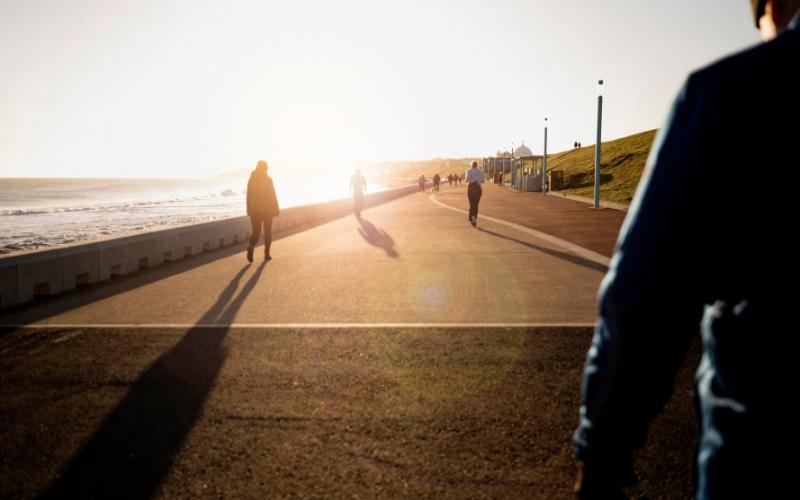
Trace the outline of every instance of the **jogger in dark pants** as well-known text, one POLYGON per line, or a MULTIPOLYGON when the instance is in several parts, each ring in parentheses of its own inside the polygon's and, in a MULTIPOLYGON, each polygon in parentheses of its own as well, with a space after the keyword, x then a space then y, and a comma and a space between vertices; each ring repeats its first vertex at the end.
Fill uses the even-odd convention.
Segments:
POLYGON ((468 185, 468 190, 467 192, 470 206, 469 211, 469 220, 474 227, 477 221, 478 209, 479 202, 482 194, 482 189, 479 183, 473 182, 468 185))
POLYGON ((465 179, 468 184, 468 188, 467 192, 470 206, 469 213, 469 222, 475 227, 477 223, 478 207, 482 192, 481 184, 485 181, 484 176, 482 171, 477 166, 477 162, 473 161, 472 166, 465 174, 465 179))

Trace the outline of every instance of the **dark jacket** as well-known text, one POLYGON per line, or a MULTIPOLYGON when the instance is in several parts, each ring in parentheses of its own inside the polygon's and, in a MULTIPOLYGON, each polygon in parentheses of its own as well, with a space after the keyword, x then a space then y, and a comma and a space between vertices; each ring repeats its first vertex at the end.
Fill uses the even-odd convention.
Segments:
POLYGON ((270 216, 278 216, 280 211, 272 179, 265 174, 260 174, 255 171, 253 171, 248 182, 247 197, 247 215, 270 216))
POLYGON ((790 342, 798 329, 790 296, 795 295, 797 252, 792 242, 800 201, 783 193, 781 185, 793 190, 798 184, 798 139, 800 135, 800 79, 796 64, 800 59, 800 29, 794 27, 773 40, 723 60, 691 75, 678 95, 666 125, 659 131, 600 292, 598 324, 585 364, 580 421, 575 437, 578 455, 588 466, 602 464, 606 473, 624 475, 633 451, 644 444, 647 426, 671 396, 674 380, 692 339, 701 330, 704 354, 697 376, 701 429, 698 456, 698 498, 779 498, 778 490, 789 482, 788 466, 797 460, 779 452, 795 453, 797 441, 793 412, 787 407, 797 398, 797 373, 790 342))

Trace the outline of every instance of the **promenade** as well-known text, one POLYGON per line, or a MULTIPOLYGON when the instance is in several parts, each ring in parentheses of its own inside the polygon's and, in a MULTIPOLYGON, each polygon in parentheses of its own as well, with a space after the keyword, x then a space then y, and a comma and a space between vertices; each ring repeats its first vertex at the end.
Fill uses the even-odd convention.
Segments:
MULTIPOLYGON (((486 184, 477 229, 467 223, 465 187, 445 188, 438 194, 418 193, 363 211, 361 221, 351 216, 301 231, 277 233, 270 263, 263 263, 263 247, 257 247, 253 265, 246 262, 241 244, 1 312, 5 330, 0 336, 0 453, 0 497, 65 496, 263 498, 272 496, 365 497, 569 497, 576 467, 569 438, 576 424, 581 370, 596 313, 596 295, 625 214, 535 193, 517 193, 486 184)), ((640 484, 630 492, 635 496, 691 497, 691 462, 695 429, 691 405, 691 380, 696 348, 680 376, 675 398, 654 424, 654 436, 638 457, 640 484)))

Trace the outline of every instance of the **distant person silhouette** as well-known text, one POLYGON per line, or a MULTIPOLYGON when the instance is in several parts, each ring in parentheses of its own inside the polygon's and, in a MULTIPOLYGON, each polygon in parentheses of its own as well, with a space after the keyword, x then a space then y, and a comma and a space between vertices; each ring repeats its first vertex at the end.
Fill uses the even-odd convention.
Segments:
POLYGON ((425 191, 425 187, 426 179, 423 173, 418 179, 418 192, 423 192, 425 191))
POLYGON ((272 239, 272 224, 273 218, 279 215, 280 211, 272 179, 267 175, 268 165, 261 159, 252 173, 248 182, 247 197, 247 214, 251 217, 252 231, 247 252, 247 260, 252 263, 254 248, 259 241, 262 225, 264 229, 265 255, 265 261, 271 260, 270 250, 272 239))
POLYGON ((449 174, 447 178, 448 180, 449 185, 451 185, 452 187, 453 181, 453 175, 451 174, 449 174))
MULTIPOLYGON (((690 75, 677 96, 666 124, 659 130, 599 294, 599 318, 585 364, 579 424, 574 439, 582 466, 576 486, 580 498, 624 498, 623 485, 633 482, 632 452, 644 445, 649 424, 670 398, 675 378, 694 336, 700 331, 704 353, 695 378, 700 425, 697 453, 697 499, 791 498, 797 495, 797 410, 798 378, 796 349, 797 305, 793 290, 797 253, 790 236, 798 223, 796 199, 764 191, 755 183, 740 184, 742 179, 764 176, 798 162, 796 149, 800 111, 800 26, 800 0, 751 0, 755 22, 766 43, 727 57, 690 75), (743 147, 719 147, 722 142, 743 147)), ((797 182, 795 170, 780 174, 783 181, 797 182)))
POLYGON ((478 208, 479 203, 482 193, 482 189, 481 184, 483 184, 485 179, 482 171, 477 166, 477 162, 473 161, 472 166, 466 173, 465 177, 468 187, 467 193, 470 207, 469 210, 469 221, 474 228, 477 224, 478 208))
POLYGON ((436 173, 433 178, 433 190, 437 191, 441 190, 439 188, 441 178, 439 174, 437 173, 436 173))
POLYGON ((352 192, 354 212, 357 218, 360 218, 364 203, 364 193, 367 188, 366 180, 358 168, 356 169, 354 174, 350 179, 349 189, 352 192))

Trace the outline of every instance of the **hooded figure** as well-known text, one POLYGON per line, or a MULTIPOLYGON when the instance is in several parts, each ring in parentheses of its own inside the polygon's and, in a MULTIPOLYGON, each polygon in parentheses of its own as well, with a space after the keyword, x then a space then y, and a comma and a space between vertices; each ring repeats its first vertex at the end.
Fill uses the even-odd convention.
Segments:
POLYGON ((261 159, 252 173, 248 182, 247 197, 247 214, 251 217, 252 230, 247 255, 248 261, 252 263, 254 248, 258 242, 263 224, 265 239, 265 260, 271 260, 270 251, 272 236, 272 218, 279 215, 280 211, 272 180, 267 174, 268 164, 261 159))

